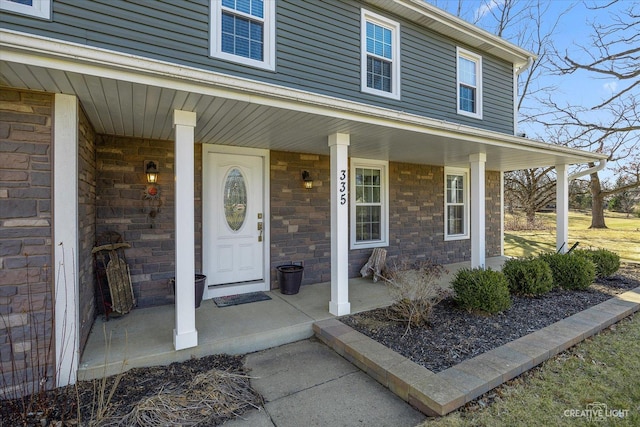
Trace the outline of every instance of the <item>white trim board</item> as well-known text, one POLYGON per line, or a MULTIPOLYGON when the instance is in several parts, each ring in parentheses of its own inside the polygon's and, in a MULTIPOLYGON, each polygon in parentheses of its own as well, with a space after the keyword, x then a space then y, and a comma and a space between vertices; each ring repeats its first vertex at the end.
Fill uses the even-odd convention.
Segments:
POLYGON ((0 29, 0 46, 3 50, 2 60, 107 78, 215 96, 343 119, 440 136, 464 139, 470 142, 500 147, 515 147, 523 151, 553 153, 575 157, 574 164, 598 160, 607 156, 548 144, 528 139, 402 112, 361 103, 231 76, 186 66, 53 39, 0 29))

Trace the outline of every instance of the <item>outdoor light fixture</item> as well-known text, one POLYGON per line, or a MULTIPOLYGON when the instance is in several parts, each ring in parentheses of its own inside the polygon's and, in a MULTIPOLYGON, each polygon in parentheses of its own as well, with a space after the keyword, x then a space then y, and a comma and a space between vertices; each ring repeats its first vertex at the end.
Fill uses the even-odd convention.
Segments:
POLYGON ((151 228, 154 228, 155 224, 155 217, 159 214, 162 201, 157 183, 159 174, 156 163, 153 161, 144 160, 144 168, 148 184, 144 191, 143 198, 147 207, 142 210, 143 212, 147 213, 151 223, 151 228))
POLYGON ((306 171, 302 171, 302 178, 304 182, 304 188, 307 189, 312 189, 313 187, 313 181, 310 176, 309 172, 305 170, 306 171))
POLYGON ((153 184, 157 183, 158 175, 158 171, 155 162, 151 161, 150 161, 146 164, 146 168, 145 172, 147 177, 147 181, 149 184, 153 184))

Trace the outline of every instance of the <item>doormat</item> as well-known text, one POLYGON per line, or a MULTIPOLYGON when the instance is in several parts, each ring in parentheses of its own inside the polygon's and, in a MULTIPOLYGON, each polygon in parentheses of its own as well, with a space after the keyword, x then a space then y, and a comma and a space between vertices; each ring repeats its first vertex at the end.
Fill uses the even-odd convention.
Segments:
POLYGON ((263 292, 254 292, 250 293, 241 294, 226 296, 213 298, 215 304, 219 307, 224 307, 243 304, 260 301, 271 300, 271 298, 263 292))

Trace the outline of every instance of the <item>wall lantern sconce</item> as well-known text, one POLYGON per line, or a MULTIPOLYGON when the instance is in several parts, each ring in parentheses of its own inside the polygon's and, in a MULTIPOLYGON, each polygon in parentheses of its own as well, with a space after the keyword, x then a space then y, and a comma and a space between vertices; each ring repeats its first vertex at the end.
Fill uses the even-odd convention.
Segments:
POLYGON ((144 168, 148 184, 145 189, 143 198, 146 202, 147 208, 143 208, 142 211, 148 214, 151 224, 151 228, 154 228, 155 223, 155 219, 159 212, 162 205, 162 201, 157 183, 159 174, 156 163, 153 161, 144 161, 144 168))
POLYGON ((302 171, 302 178, 304 182, 304 188, 307 189, 312 189, 313 187, 313 181, 310 176, 310 174, 309 172, 305 170, 306 171, 302 171))
POLYGON ((145 172, 147 177, 147 181, 149 184, 153 184, 157 183, 158 175, 158 171, 155 162, 151 161, 150 161, 146 164, 145 168, 145 172))

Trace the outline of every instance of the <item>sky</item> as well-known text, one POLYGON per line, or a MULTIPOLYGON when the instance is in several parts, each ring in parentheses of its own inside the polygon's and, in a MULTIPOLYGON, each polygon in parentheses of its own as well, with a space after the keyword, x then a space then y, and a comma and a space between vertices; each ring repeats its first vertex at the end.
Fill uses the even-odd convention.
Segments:
MULTIPOLYGON (((614 7, 598 10, 591 10, 588 6, 609 4, 609 0, 539 0, 543 7, 547 8, 541 25, 544 34, 557 20, 558 24, 553 33, 553 44, 559 52, 568 52, 571 57, 578 59, 587 59, 587 54, 581 50, 580 46, 589 47, 591 43, 592 23, 606 24, 612 22, 612 11, 626 9, 633 5, 634 0, 620 0, 614 7)), ((577 105, 587 108, 595 106, 611 96, 621 85, 615 79, 598 77, 592 73, 578 72, 570 75, 552 75, 548 73, 541 74, 536 83, 541 86, 554 86, 553 99, 562 105, 566 104, 577 105)), ((458 5, 462 4, 460 17, 494 34, 497 20, 492 15, 498 2, 503 4, 504 0, 424 0, 457 16, 458 5)), ((542 137, 543 129, 540 125, 521 124, 519 130, 526 133, 529 137, 542 137)), ((516 29, 510 34, 504 34, 504 38, 524 48, 530 48, 515 40, 516 29)), ((595 112, 594 116, 606 121, 606 112, 595 112)), ((536 106, 527 99, 525 103, 528 107, 536 106)), ((515 0, 521 3, 531 3, 533 0, 515 0)), ((531 26, 531 21, 519 24, 531 26)))
MULTIPOLYGON (((568 51, 572 56, 585 57, 580 51, 579 46, 589 46, 592 29, 590 23, 594 21, 604 23, 610 20, 609 12, 601 10, 588 10, 587 5, 606 5, 610 0, 587 0, 587 2, 570 0, 541 0, 542 5, 549 8, 544 16, 543 26, 552 26, 557 19, 559 23, 554 32, 554 45, 559 52, 568 51)), ((558 87, 556 94, 562 94, 564 99, 569 99, 572 103, 588 107, 596 105, 611 94, 617 88, 617 82, 613 79, 607 79, 595 78, 587 73, 577 73, 565 76, 541 76, 540 85, 554 85, 558 87)), ((426 0, 426 1, 455 15, 461 1, 462 7, 462 18, 468 21, 480 18, 476 24, 487 31, 494 33, 495 29, 495 20, 491 15, 491 7, 505 0, 426 0)), ((508 34, 504 38, 518 45, 517 40, 511 40, 508 34)), ((628 3, 634 0, 622 0, 621 7, 628 3)))

